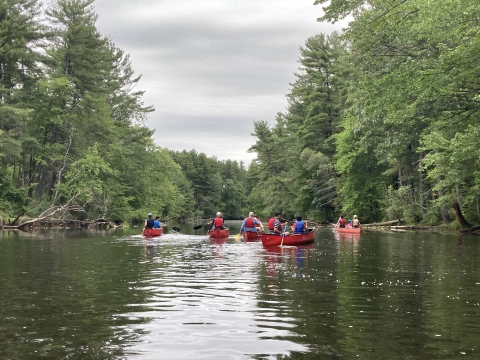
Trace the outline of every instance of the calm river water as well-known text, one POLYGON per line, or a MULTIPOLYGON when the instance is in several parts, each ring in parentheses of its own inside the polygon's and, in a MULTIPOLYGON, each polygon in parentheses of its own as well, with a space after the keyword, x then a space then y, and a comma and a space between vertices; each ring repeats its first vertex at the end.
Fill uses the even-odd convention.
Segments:
MULTIPOLYGON (((315 244, 303 247, 263 248, 261 242, 236 241, 232 236, 226 241, 212 241, 204 236, 204 229, 194 232, 191 225, 180 225, 181 233, 168 233, 157 239, 147 240, 138 235, 139 229, 106 232, 63 230, 32 233, 0 232, 0 359, 220 359, 480 359, 480 238, 426 233, 402 233, 367 231, 359 237, 337 236, 326 228, 317 232, 315 244)), ((230 223, 231 234, 238 232, 239 223, 230 223)))

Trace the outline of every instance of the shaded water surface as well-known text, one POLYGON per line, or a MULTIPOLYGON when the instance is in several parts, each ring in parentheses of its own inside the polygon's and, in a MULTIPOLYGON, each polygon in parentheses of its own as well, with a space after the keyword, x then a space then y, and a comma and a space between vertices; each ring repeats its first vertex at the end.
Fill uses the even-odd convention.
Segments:
POLYGON ((12 232, 0 233, 0 359, 339 359, 480 359, 480 243, 478 237, 460 237, 427 233, 402 233, 366 232, 359 236, 337 235, 328 230, 318 230, 315 244, 301 247, 263 248, 260 242, 240 242, 233 237, 240 225, 231 222, 231 238, 212 241, 204 236, 204 229, 194 232, 191 226, 179 225, 182 233, 168 233, 158 239, 143 239, 137 230, 106 232, 45 231, 31 234, 12 232))

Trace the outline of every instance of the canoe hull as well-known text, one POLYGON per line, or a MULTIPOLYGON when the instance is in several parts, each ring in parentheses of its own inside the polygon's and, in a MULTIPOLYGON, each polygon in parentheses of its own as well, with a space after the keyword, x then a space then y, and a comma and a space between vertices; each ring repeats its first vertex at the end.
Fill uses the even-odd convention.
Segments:
POLYGON ((214 230, 211 230, 209 233, 209 237, 212 238, 228 238, 229 234, 229 229, 218 229, 214 230))
POLYGON ((315 236, 315 228, 309 232, 304 234, 296 234, 288 235, 284 236, 282 244, 282 235, 261 234, 261 238, 263 246, 267 247, 272 246, 286 245, 293 246, 307 244, 314 242, 315 236))
POLYGON ((260 240, 261 236, 261 233, 257 232, 244 231, 242 235, 244 240, 247 241, 251 241, 260 240))
POLYGON ((336 231, 340 233, 356 234, 360 234, 360 228, 344 228, 336 227, 335 230, 336 231))
POLYGON ((142 235, 146 237, 154 237, 161 236, 163 233, 163 228, 157 229, 153 229, 147 228, 143 230, 142 235))

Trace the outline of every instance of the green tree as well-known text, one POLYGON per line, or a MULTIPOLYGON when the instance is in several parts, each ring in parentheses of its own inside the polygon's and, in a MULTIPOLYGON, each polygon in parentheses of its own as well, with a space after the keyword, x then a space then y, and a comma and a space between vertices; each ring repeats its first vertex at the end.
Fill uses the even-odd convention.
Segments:
MULTIPOLYGON (((475 2, 456 1, 440 2, 427 2, 419 0, 404 2, 393 1, 382 2, 364 1, 335 1, 327 5, 322 20, 335 21, 350 15, 354 17, 345 33, 352 50, 351 56, 358 73, 352 83, 349 94, 350 115, 345 129, 355 135, 354 140, 358 148, 371 148, 368 154, 371 160, 385 168, 383 174, 388 178, 384 192, 405 200, 395 204, 404 204, 397 211, 412 221, 421 217, 427 220, 431 214, 440 215, 447 223, 450 218, 448 210, 454 202, 478 220, 479 211, 477 179, 471 171, 462 171, 465 164, 475 167, 479 164, 475 152, 464 151, 471 142, 468 138, 474 127, 478 125, 478 78, 472 74, 478 74, 478 62, 473 60, 480 51, 477 19, 480 13, 480 6, 475 2), (393 192, 388 190, 392 184, 393 192)), ((384 211, 393 206, 386 201, 384 211)), ((318 5, 327 1, 317 0, 318 5)))

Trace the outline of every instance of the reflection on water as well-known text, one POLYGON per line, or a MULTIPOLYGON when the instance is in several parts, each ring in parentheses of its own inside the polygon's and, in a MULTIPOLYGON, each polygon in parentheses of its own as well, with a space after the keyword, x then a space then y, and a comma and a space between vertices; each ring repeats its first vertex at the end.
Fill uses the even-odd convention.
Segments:
POLYGON ((365 232, 360 235, 334 233, 329 230, 319 230, 314 244, 298 247, 291 246, 264 248, 260 242, 245 242, 233 239, 241 224, 229 223, 231 236, 227 239, 208 240, 205 229, 193 230, 193 225, 179 225, 180 232, 171 231, 158 238, 143 239, 139 229, 101 232, 95 231, 44 231, 32 234, 2 233, 0 239, 0 359, 249 359, 432 359, 480 358, 478 339, 480 332, 480 248, 477 238, 429 234, 365 232))

